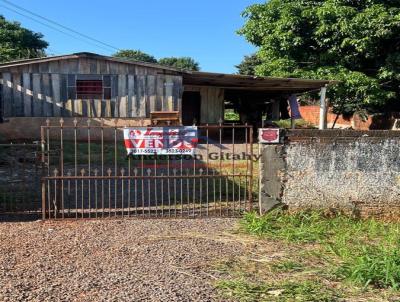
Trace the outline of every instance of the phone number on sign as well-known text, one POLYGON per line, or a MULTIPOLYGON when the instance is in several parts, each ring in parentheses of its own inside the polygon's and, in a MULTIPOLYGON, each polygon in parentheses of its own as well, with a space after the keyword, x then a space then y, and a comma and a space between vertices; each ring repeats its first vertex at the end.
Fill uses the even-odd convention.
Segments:
POLYGON ((193 153, 193 149, 180 149, 176 148, 164 149, 153 149, 149 148, 151 149, 135 149, 131 150, 131 154, 191 154, 193 153))

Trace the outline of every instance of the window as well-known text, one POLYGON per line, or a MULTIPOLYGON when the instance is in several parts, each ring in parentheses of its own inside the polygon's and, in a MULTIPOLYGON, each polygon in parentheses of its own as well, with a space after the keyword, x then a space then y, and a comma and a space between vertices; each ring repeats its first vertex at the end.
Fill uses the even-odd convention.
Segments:
POLYGON ((103 81, 101 80, 76 80, 76 91, 77 99, 103 99, 103 81))

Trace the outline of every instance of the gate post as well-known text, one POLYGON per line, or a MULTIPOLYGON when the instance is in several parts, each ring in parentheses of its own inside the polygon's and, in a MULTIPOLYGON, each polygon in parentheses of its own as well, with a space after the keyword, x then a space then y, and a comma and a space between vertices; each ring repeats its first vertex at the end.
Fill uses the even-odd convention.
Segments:
POLYGON ((259 163, 260 167, 259 172, 259 176, 260 180, 259 185, 259 213, 262 215, 281 203, 282 188, 283 184, 281 177, 282 174, 285 170, 284 149, 284 135, 282 130, 270 128, 261 128, 259 131, 258 141, 259 139, 259 147, 261 147, 259 163))
POLYGON ((253 126, 251 125, 249 129, 249 133, 250 153, 250 161, 249 174, 250 172, 249 179, 249 185, 248 189, 249 201, 249 211, 252 211, 253 209, 253 126))
POLYGON ((45 182, 43 178, 44 177, 44 173, 45 153, 45 140, 44 129, 42 125, 41 128, 41 190, 42 214, 42 220, 45 220, 46 218, 46 197, 45 190, 46 192, 45 182))

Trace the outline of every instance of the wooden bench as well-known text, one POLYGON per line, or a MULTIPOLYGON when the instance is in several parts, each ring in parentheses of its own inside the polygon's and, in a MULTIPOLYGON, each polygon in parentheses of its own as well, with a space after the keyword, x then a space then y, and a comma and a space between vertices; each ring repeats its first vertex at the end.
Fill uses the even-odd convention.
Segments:
POLYGON ((179 111, 153 111, 151 112, 150 113, 150 117, 152 125, 166 126, 167 125, 174 125, 172 126, 180 125, 180 116, 179 111))

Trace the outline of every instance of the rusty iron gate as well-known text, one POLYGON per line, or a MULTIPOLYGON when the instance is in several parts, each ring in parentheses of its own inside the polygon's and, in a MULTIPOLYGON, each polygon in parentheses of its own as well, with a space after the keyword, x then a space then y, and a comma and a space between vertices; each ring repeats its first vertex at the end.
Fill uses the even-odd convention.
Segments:
POLYGON ((127 156, 123 138, 123 126, 106 124, 104 120, 74 120, 72 125, 66 125, 62 119, 59 124, 53 125, 48 121, 41 129, 42 160, 46 174, 42 179, 42 219, 126 217, 134 216, 147 217, 191 217, 214 216, 237 216, 253 208, 253 128, 249 125, 229 125, 223 124, 198 126, 199 140, 195 156, 147 156, 141 155, 127 156))

